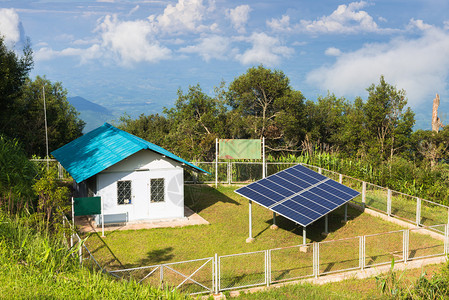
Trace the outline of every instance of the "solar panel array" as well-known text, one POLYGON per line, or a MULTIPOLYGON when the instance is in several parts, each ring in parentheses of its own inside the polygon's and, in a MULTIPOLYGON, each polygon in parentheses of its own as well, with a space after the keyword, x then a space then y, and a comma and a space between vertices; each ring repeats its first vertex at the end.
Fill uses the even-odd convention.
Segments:
POLYGON ((300 165, 297 165, 292 167, 238 189, 234 192, 265 207, 303 226, 307 226, 327 214, 346 203, 361 193, 352 189, 329 178, 300 165))

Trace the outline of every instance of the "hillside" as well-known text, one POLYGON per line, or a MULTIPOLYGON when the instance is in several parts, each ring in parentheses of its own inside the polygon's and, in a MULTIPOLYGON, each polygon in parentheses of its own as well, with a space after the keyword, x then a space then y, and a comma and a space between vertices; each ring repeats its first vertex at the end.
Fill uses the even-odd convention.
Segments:
POLYGON ((80 118, 86 123, 85 129, 84 127, 84 132, 88 132, 100 126, 105 122, 110 122, 114 117, 111 111, 107 108, 101 105, 95 103, 84 98, 79 96, 69 97, 67 99, 71 105, 73 105, 80 114, 80 118))

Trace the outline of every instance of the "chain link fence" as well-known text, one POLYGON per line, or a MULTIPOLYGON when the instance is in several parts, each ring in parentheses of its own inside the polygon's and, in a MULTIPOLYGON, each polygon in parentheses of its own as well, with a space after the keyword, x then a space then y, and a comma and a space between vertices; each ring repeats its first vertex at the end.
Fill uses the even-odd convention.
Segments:
MULTIPOLYGON (((160 287, 167 287, 191 294, 211 293, 248 287, 266 285, 303 278, 374 267, 381 265, 390 264, 392 260, 399 262, 438 256, 446 256, 448 252, 448 217, 449 207, 429 201, 394 191, 331 171, 316 167, 304 165, 320 173, 359 191, 362 194, 352 201, 392 216, 406 220, 422 227, 322 242, 246 253, 226 255, 194 260, 127 269, 114 265, 114 269, 107 272, 115 277, 136 280, 142 283, 160 287)), ((246 183, 262 178, 262 163, 223 162, 218 164, 218 183, 246 183)), ((106 266, 101 267, 93 256, 101 253, 91 253, 83 243, 79 235, 73 234, 70 247, 81 245, 79 254, 80 262, 89 267, 104 271, 106 266)), ((200 175, 186 172, 186 180, 195 183, 206 182, 215 184, 215 163, 197 163, 198 166, 210 172, 210 175, 200 175)), ((293 163, 266 163, 266 174, 271 175, 294 165, 293 163)))

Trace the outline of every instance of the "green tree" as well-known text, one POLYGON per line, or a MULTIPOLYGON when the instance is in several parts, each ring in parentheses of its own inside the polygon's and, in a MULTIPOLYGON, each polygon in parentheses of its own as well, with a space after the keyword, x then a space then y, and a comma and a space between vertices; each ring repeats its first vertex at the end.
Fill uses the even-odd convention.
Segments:
POLYGON ((171 143, 169 137, 172 127, 172 121, 165 117, 161 115, 157 114, 152 114, 147 116, 142 114, 136 119, 132 119, 129 115, 125 115, 120 118, 120 123, 118 127, 123 130, 164 148, 169 148, 171 143))
POLYGON ((307 107, 307 117, 308 131, 310 138, 314 141, 318 141, 323 144, 332 145, 338 147, 341 143, 341 137, 344 126, 347 122, 346 120, 350 105, 344 98, 338 98, 333 94, 329 94, 325 97, 319 97, 317 102, 308 101, 306 105, 307 107))
MULTIPOLYGON (((57 178, 56 170, 50 168, 42 177, 37 180, 33 186, 33 189, 38 196, 37 212, 41 214, 43 218, 42 219, 46 226, 47 232, 50 228, 50 224, 55 214, 61 216, 64 211, 67 211, 66 207, 69 194, 69 190, 66 186, 61 186, 57 178)), ((52 224, 57 224, 61 220, 57 220, 52 224)))
POLYGON ((17 139, 12 139, 0 135, 0 209, 3 209, 12 213, 19 211, 25 207, 32 208, 32 201, 34 194, 31 187, 37 174, 36 166, 28 159, 26 154, 17 139))
POLYGON ((199 85, 194 86, 190 86, 188 92, 184 93, 180 88, 178 91, 178 98, 173 108, 164 110, 164 112, 172 123, 172 130, 169 136, 173 142, 172 149, 190 159, 202 159, 213 160, 215 149, 215 139, 221 136, 224 136, 227 129, 226 120, 226 109, 224 105, 224 101, 220 95, 220 88, 215 91, 219 94, 215 97, 211 97, 204 93, 199 85))
POLYGON ((356 157, 361 158, 365 157, 368 148, 370 144, 366 137, 368 136, 365 124, 366 122, 366 118, 364 112, 364 103, 361 97, 357 97, 351 105, 349 105, 346 118, 341 131, 339 138, 342 150, 346 156, 351 157, 356 157))
POLYGON ((0 36, 0 133, 6 134, 8 136, 12 137, 16 129, 16 120, 20 115, 17 106, 17 100, 21 95, 23 86, 33 65, 32 52, 28 43, 23 50, 23 54, 20 58, 14 51, 7 48, 3 37, 0 36))
POLYGON ((382 75, 378 85, 372 84, 367 90, 369 94, 367 101, 365 105, 366 126, 369 137, 372 142, 371 151, 371 155, 379 155, 379 159, 383 160, 387 158, 391 159, 397 150, 405 147, 410 136, 413 131, 412 128, 414 124, 414 114, 409 108, 403 111, 407 103, 404 90, 398 90, 393 86, 387 83, 382 75))
POLYGON ((67 91, 60 82, 52 83, 44 77, 38 77, 33 81, 27 79, 23 88, 22 96, 17 101, 21 117, 15 120, 15 128, 14 137, 19 139, 25 144, 25 149, 29 156, 33 155, 46 156, 46 143, 43 89, 45 90, 45 95, 49 148, 50 152, 81 136, 85 123, 78 118, 79 114, 75 109, 67 100, 67 91))
POLYGON ((436 166, 438 162, 442 161, 446 161, 449 157, 448 158, 449 140, 449 127, 445 126, 442 131, 436 132, 429 130, 419 130, 415 131, 412 135, 413 148, 414 148, 417 156, 420 161, 424 161, 424 165, 428 164, 432 169, 436 166))
POLYGON ((304 97, 301 92, 292 90, 289 83, 289 78, 281 71, 268 69, 260 65, 261 66, 249 68, 246 73, 238 77, 230 84, 227 103, 233 109, 229 123, 232 127, 231 132, 235 138, 259 138, 266 137, 277 148, 282 144, 284 145, 283 149, 288 150, 287 146, 297 145, 304 137, 304 97))

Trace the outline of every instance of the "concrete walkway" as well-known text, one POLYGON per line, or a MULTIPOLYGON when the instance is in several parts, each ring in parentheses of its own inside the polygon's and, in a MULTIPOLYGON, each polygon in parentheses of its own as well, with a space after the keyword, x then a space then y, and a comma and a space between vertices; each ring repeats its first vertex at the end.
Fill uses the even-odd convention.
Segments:
MULTIPOLYGON (((105 231, 126 230, 153 229, 152 228, 180 227, 195 225, 209 225, 210 223, 196 213, 195 213, 189 208, 185 206, 184 209, 185 218, 169 219, 164 219, 152 221, 147 221, 127 223, 122 225, 105 225, 104 229, 105 231)), ((75 223, 81 232, 97 232, 102 230, 101 226, 96 227, 95 221, 85 216, 75 217, 75 223)))

